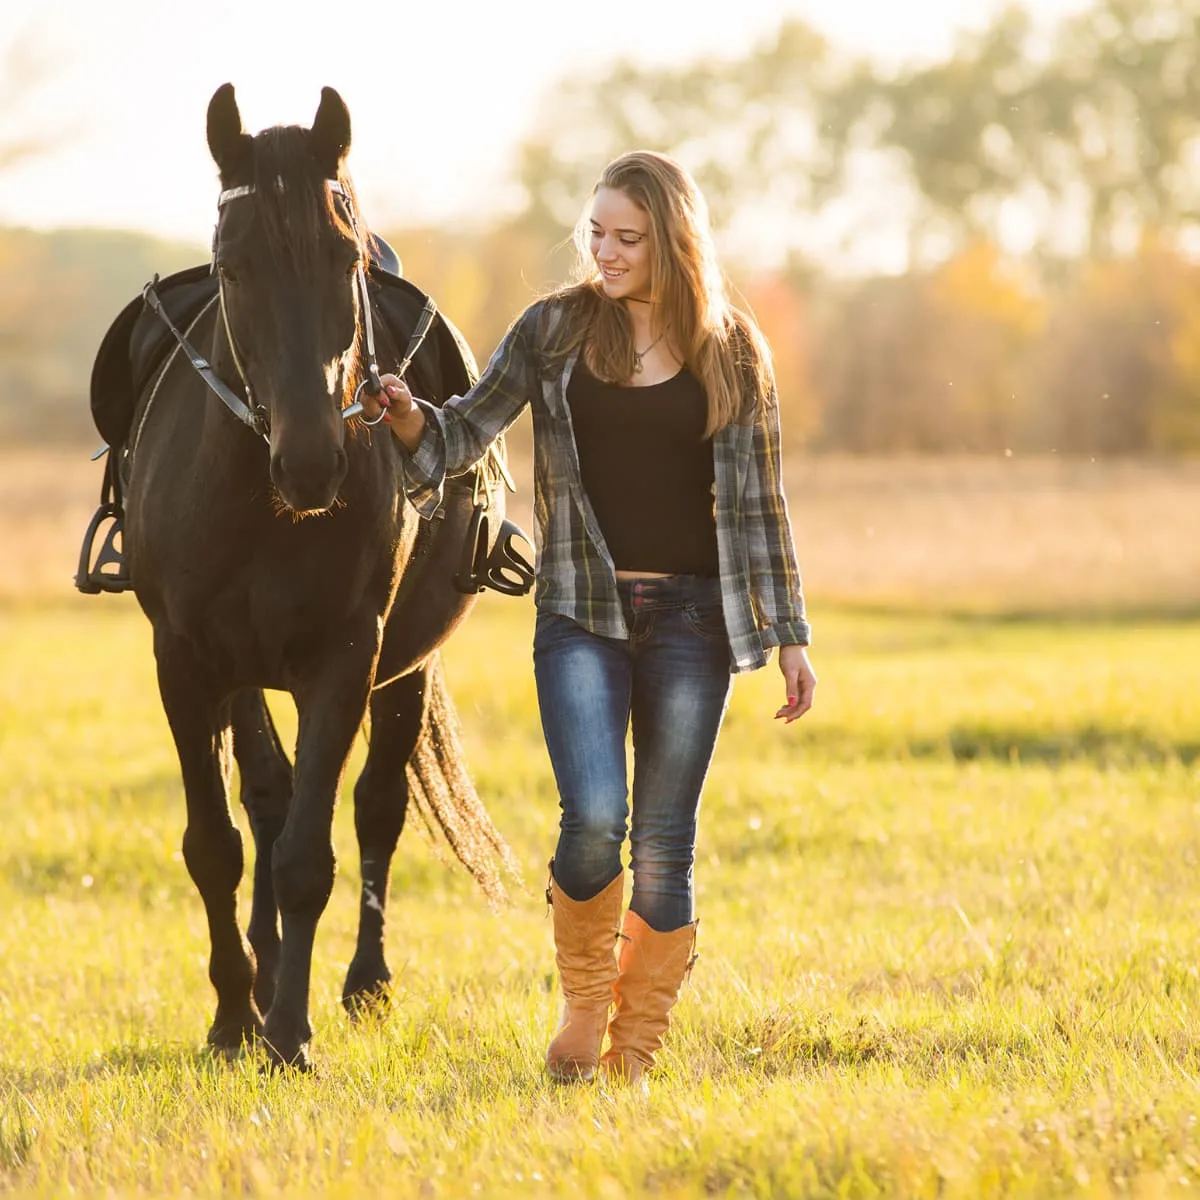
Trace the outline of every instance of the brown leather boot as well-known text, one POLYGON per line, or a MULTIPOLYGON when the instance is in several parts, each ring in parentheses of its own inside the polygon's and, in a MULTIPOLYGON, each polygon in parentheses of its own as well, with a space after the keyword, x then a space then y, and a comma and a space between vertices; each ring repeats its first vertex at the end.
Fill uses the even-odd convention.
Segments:
POLYGON ((666 933, 655 931, 636 913, 627 911, 624 919, 618 978, 614 988, 616 1008, 608 1029, 612 1044, 601 1060, 602 1070, 612 1083, 628 1084, 644 1094, 647 1089, 644 1073, 653 1063, 669 1025, 669 1014, 677 1000, 683 982, 695 960, 694 950, 698 921, 666 933))
POLYGON ((592 1079, 595 1073, 609 1014, 617 972, 615 945, 619 932, 624 880, 623 872, 594 897, 580 902, 567 897, 553 878, 553 862, 547 894, 553 913, 556 960, 564 1002, 561 1023, 546 1052, 546 1065, 551 1076, 561 1082, 592 1079))

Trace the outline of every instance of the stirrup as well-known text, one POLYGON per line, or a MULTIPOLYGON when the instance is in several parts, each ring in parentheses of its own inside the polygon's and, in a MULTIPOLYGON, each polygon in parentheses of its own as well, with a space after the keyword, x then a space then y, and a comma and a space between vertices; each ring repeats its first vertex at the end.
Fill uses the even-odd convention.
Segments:
POLYGON ((486 560, 487 586, 504 594, 518 596, 527 595, 535 583, 535 568, 528 558, 513 542, 516 537, 530 545, 530 539, 515 522, 505 519, 501 524, 495 545, 486 560))
POLYGON ((123 553, 123 528, 124 514, 119 477, 118 452, 111 449, 106 463, 99 506, 90 521, 84 536, 74 581, 77 589, 84 594, 119 593, 132 589, 132 584, 123 553), (106 522, 111 522, 105 530, 98 554, 93 557, 94 543, 106 522), (105 570, 111 566, 116 570, 105 570))
POLYGON ((123 513, 114 503, 106 502, 100 504, 90 521, 83 540, 75 582, 76 589, 85 594, 120 593, 129 590, 132 586, 123 555, 117 544, 118 537, 123 542, 123 513), (93 561, 93 545, 106 520, 112 522, 106 530, 100 548, 93 561), (116 567, 109 572, 106 567, 116 567))
POLYGON ((506 519, 501 523, 494 548, 488 552, 490 527, 484 504, 476 502, 460 559, 459 568, 453 579, 454 587, 463 594, 477 594, 489 588, 507 595, 520 596, 528 594, 535 581, 534 566, 513 542, 518 537, 528 544, 530 539, 516 523, 506 519))

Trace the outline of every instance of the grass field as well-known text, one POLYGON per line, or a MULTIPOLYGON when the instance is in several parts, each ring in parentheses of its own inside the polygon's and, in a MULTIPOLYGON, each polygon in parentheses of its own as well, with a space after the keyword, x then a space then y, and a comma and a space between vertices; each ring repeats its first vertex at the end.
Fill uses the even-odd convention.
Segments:
POLYGON ((0 526, 12 572, 0 611, 0 820, 0 1191, 52 1195, 309 1194, 459 1196, 1166 1196, 1200 1187, 1200 622, 1196 469, 1023 467, 1023 488, 976 468, 822 464, 793 490, 797 517, 820 508, 827 521, 806 554, 817 634, 818 708, 789 730, 770 721, 778 690, 774 668, 740 679, 705 801, 697 876, 701 952, 647 1104, 547 1084, 539 1060, 556 1013, 542 882, 557 815, 528 669, 531 611, 527 602, 488 596, 449 648, 448 669, 477 783, 525 870, 509 910, 496 914, 413 823, 396 859, 388 950, 397 985, 390 1016, 355 1027, 336 1001, 353 942, 358 880, 349 804, 340 807, 334 832, 343 866, 318 936, 313 992, 317 1073, 297 1080, 211 1060, 201 1046, 212 1013, 203 913, 179 852, 184 813, 176 763, 154 687, 148 628, 131 598, 72 599, 58 580, 68 577, 94 479, 73 498, 32 472, 50 499, 0 526), (821 576, 838 567, 835 516, 848 544, 865 513, 896 536, 852 586, 821 576), (1009 527, 1008 552, 1042 567, 998 582, 978 541, 1009 527), (1135 585, 1103 569, 1105 526, 1143 570, 1135 585), (29 530, 58 504, 67 560, 29 530), (1057 520, 1017 524, 1022 498, 1057 520), (921 587, 921 553, 944 572, 921 587))

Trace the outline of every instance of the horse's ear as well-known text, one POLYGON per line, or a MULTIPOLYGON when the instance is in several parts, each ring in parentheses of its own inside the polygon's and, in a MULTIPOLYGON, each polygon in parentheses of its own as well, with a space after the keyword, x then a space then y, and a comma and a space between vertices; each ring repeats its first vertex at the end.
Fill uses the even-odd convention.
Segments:
POLYGON ((351 135, 350 117, 347 107, 337 91, 329 87, 323 87, 321 95, 321 100, 311 130, 311 151, 328 178, 336 178, 339 165, 350 147, 351 135))
POLYGON ((217 89, 210 101, 207 113, 207 138, 210 151, 220 171, 223 182, 228 182, 250 148, 251 138, 244 131, 232 84, 226 83, 217 89))

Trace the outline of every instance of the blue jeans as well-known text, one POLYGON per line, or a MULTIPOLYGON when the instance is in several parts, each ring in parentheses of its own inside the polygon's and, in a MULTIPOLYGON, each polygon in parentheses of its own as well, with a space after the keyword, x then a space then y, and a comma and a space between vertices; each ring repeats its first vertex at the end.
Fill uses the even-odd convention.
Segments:
POLYGON ((625 738, 631 727, 634 752, 631 837, 632 909, 656 931, 672 931, 694 920, 693 872, 700 796, 731 690, 730 656, 717 579, 678 575, 618 583, 630 635, 628 641, 597 636, 564 616, 539 612, 534 637, 534 668, 543 729, 560 796, 560 834, 552 868, 559 887, 574 900, 590 899, 622 871, 621 854, 629 817, 625 738))

